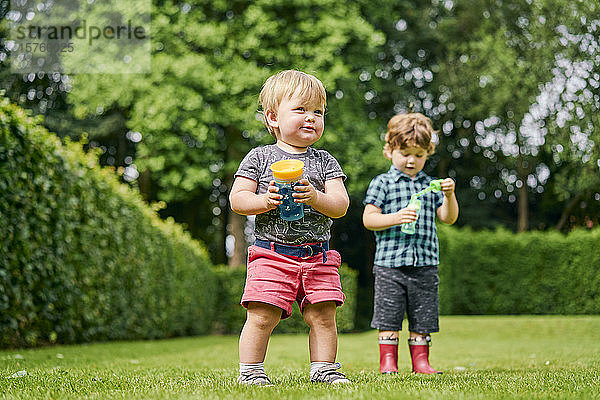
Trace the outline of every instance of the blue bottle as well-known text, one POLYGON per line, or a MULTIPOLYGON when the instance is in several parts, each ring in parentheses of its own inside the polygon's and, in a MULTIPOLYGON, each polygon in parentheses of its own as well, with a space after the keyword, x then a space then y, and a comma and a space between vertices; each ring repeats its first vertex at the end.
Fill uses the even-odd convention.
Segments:
POLYGON ((278 206, 280 212, 280 216, 283 220, 290 221, 294 221, 303 218, 304 214, 304 207, 302 203, 296 203, 293 198, 294 188, 302 177, 304 164, 301 160, 282 160, 270 165, 276 185, 279 189, 278 193, 283 196, 282 200, 282 204, 278 206))
POLYGON ((303 218, 304 215, 303 204, 295 202, 292 194, 294 191, 294 187, 298 184, 297 180, 291 183, 286 182, 282 182, 276 179, 275 180, 276 184, 279 188, 279 194, 283 196, 282 200, 282 204, 278 206, 280 213, 281 218, 287 221, 294 221, 303 218))

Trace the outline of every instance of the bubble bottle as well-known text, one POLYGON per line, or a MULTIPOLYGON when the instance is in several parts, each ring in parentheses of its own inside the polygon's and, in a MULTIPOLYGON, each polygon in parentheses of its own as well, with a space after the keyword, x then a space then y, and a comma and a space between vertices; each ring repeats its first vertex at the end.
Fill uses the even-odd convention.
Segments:
POLYGON ((413 221, 414 222, 406 223, 401 225, 401 232, 405 233, 406 234, 413 234, 415 233, 415 229, 419 214, 419 211, 421 207, 421 202, 418 198, 413 195, 410 200, 409 205, 408 203, 407 208, 410 208, 415 210, 417 214, 417 220, 413 221))
POLYGON ((415 210, 417 214, 417 220, 410 223, 402 224, 400 231, 407 234, 414 234, 417 221, 419 216, 419 212, 421 207, 421 202, 418 198, 430 191, 437 192, 441 191, 441 185, 442 179, 438 179, 436 180, 432 180, 427 188, 422 190, 419 192, 412 195, 407 207, 415 210))
POLYGON ((283 196, 282 203, 278 206, 281 218, 287 221, 294 221, 303 218, 304 214, 304 209, 303 204, 295 202, 292 194, 297 183, 302 178, 304 163, 299 160, 282 160, 271 164, 270 169, 272 170, 275 183, 279 189, 278 193, 283 196))

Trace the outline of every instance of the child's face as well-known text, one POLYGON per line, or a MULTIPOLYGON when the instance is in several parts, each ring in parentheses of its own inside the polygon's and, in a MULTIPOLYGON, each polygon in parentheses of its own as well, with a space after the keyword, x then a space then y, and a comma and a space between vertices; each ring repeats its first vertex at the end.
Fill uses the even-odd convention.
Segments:
POLYGON ((270 126, 274 129, 278 144, 292 146, 295 148, 305 148, 313 144, 321 138, 324 128, 324 111, 322 105, 309 105, 301 98, 294 95, 291 98, 282 100, 277 113, 267 111, 267 120, 270 126))
POLYGON ((412 178, 414 178, 424 167, 427 157, 427 151, 421 147, 413 146, 400 149, 394 149, 391 153, 391 159, 394 166, 399 170, 403 172, 412 178))

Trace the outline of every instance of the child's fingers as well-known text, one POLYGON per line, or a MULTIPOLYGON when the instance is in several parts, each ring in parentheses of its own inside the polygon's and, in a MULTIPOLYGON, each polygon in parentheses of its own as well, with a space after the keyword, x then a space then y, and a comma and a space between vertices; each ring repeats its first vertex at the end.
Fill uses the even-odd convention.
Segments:
POLYGON ((314 196, 316 194, 313 188, 309 186, 297 186, 296 185, 295 190, 292 194, 293 199, 294 198, 295 203, 308 203, 314 196))
POLYGON ((442 191, 450 191, 454 190, 455 186, 455 183, 453 179, 452 178, 448 178, 441 182, 441 187, 442 191))
POLYGON ((416 221, 417 218, 415 217, 406 216, 402 216, 399 221, 399 224, 410 223, 416 221))
POLYGON ((442 186, 451 187, 453 187, 455 185, 455 181, 451 178, 447 178, 443 181, 442 182, 442 186))
POLYGON ((309 201, 311 197, 311 193, 308 191, 304 192, 298 192, 292 193, 292 196, 296 202, 304 203, 305 202, 309 201))
POLYGON ((283 196, 277 193, 278 192, 278 188, 274 186, 269 186, 268 191, 268 197, 272 204, 278 205, 282 204, 282 202, 283 196))
POLYGON ((403 209, 398 212, 399 216, 398 223, 401 223, 399 224, 414 222, 417 218, 417 214, 415 210, 413 209, 412 209, 407 208, 403 209))
POLYGON ((311 194, 312 190, 311 186, 307 185, 299 185, 301 184, 294 186, 294 191, 292 194, 293 197, 298 198, 303 197, 311 194))
POLYGON ((294 198, 304 198, 313 196, 314 192, 310 187, 295 187, 295 191, 291 193, 294 198))
POLYGON ((414 213, 408 213, 404 214, 404 217, 409 220, 412 221, 416 220, 417 218, 417 217, 416 213, 412 212, 414 213))
POLYGON ((266 202, 268 207, 273 206, 278 206, 282 204, 282 202, 280 199, 282 196, 274 192, 267 192, 266 195, 266 202))

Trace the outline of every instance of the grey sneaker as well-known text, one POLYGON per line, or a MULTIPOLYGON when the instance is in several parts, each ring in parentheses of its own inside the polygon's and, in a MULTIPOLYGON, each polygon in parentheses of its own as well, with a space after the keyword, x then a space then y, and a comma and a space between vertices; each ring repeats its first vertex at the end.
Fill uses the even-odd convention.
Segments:
POLYGON ((246 372, 240 373, 237 379, 238 384, 243 385, 268 386, 273 386, 270 380, 266 374, 263 370, 251 370, 246 372))
POLYGON ((335 363, 320 368, 311 378, 311 382, 319 382, 331 384, 346 384, 350 382, 344 374, 336 370, 342 367, 339 363, 335 363))

